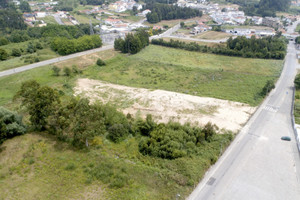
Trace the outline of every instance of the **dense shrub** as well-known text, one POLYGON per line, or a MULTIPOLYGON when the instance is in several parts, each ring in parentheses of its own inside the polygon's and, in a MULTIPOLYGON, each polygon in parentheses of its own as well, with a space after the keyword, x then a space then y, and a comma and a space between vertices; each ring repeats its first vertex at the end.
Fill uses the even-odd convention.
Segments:
POLYGON ((216 126, 208 123, 202 131, 200 128, 192 127, 188 125, 183 126, 177 123, 170 123, 166 125, 164 124, 160 124, 152 131, 151 131, 149 136, 142 139, 139 144, 139 150, 142 154, 157 157, 165 158, 169 159, 173 159, 185 156, 189 154, 197 154, 197 146, 201 145, 204 141, 211 142, 212 138, 215 133, 216 126))
POLYGON ((145 7, 145 9, 150 9, 152 13, 148 13, 146 17, 147 17, 147 21, 151 23, 156 23, 162 20, 182 19, 186 19, 195 17, 199 16, 201 17, 202 16, 202 12, 196 9, 185 7, 184 8, 172 5, 168 5, 159 3, 147 3, 145 7))
POLYGON ((126 138, 128 136, 129 132, 128 133, 128 128, 126 127, 122 124, 116 124, 112 125, 112 126, 108 128, 108 133, 107 137, 112 141, 115 142, 119 142, 126 138))
POLYGON ((115 40, 114 44, 114 48, 117 50, 121 51, 122 53, 126 53, 135 54, 142 50, 142 49, 148 45, 149 45, 149 34, 144 30, 139 30, 138 32, 133 35, 134 34, 127 34, 124 41, 122 38, 120 38, 115 40))
POLYGON ((100 47, 102 46, 102 42, 99 36, 95 35, 90 36, 86 35, 76 39, 68 39, 60 37, 56 38, 51 42, 51 49, 57 52, 61 55, 66 55, 91 49, 95 48, 100 47))
POLYGON ((4 49, 0 49, 0 60, 6 60, 7 59, 9 55, 8 54, 4 49))
POLYGON ((107 64, 102 60, 103 59, 98 58, 96 62, 96 64, 99 66, 103 66, 107 64))
POLYGON ((168 42, 161 39, 153 39, 151 43, 155 45, 159 45, 169 47, 183 49, 190 51, 206 52, 223 55, 232 56, 244 57, 251 58, 278 59, 284 59, 286 52, 286 44, 284 40, 280 38, 274 37, 269 37, 258 39, 254 38, 248 39, 245 37, 238 37, 234 39, 230 38, 227 42, 227 47, 220 46, 213 48, 201 45, 194 42, 188 43, 176 40, 172 40, 172 39, 168 42))
POLYGON ((298 91, 300 88, 300 74, 297 74, 294 81, 295 87, 298 91))
POLYGON ((71 76, 72 72, 70 68, 69 67, 65 67, 63 68, 64 76, 71 76))
POLYGON ((24 134, 26 132, 26 128, 22 122, 22 117, 2 107, 0 107, 0 144, 7 139, 11 138, 15 136, 24 134))
POLYGON ((17 57, 21 56, 21 51, 18 49, 14 48, 13 50, 12 48, 12 52, 11 55, 17 57))
POLYGON ((61 69, 56 66, 53 66, 52 69, 54 77, 55 76, 59 76, 59 74, 61 70, 61 69))
POLYGON ((268 80, 262 90, 261 95, 262 96, 264 96, 268 94, 271 90, 275 88, 274 81, 268 80))

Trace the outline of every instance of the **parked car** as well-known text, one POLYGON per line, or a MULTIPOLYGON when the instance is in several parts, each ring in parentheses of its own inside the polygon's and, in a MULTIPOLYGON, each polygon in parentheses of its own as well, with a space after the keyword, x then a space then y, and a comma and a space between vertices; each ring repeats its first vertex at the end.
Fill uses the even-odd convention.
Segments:
POLYGON ((282 135, 281 140, 290 141, 291 141, 291 138, 288 136, 283 136, 282 135))

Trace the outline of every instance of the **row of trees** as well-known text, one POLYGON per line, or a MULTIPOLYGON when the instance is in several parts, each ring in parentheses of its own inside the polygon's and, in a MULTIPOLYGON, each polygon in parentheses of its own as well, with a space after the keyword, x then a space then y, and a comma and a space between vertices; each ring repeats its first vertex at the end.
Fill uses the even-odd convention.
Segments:
POLYGON ((9 56, 16 57, 20 57, 21 55, 29 53, 30 54, 35 52, 39 49, 43 49, 43 47, 41 43, 37 42, 34 43, 30 42, 27 45, 26 49, 20 48, 14 48, 10 51, 12 52, 7 52, 7 50, 3 49, 0 48, 0 60, 5 60, 9 58, 9 56))
POLYGON ((129 34, 126 35, 125 39, 120 38, 115 40, 114 44, 114 48, 117 50, 121 51, 122 53, 126 53, 135 54, 142 50, 145 47, 149 45, 149 33, 144 30, 140 30, 134 34, 129 33, 129 34))
POLYGON ((238 37, 235 39, 230 38, 227 43, 226 47, 221 46, 215 47, 209 47, 195 43, 196 42, 188 43, 184 42, 175 40, 165 41, 162 39, 153 39, 152 44, 158 45, 175 48, 183 49, 191 51, 205 52, 223 55, 251 58, 277 59, 282 59, 285 57, 286 49, 286 45, 285 41, 277 38, 271 37, 259 39, 254 38, 248 39, 244 37, 238 37))
POLYGON ((13 9, 0 9, 0 30, 1 32, 5 32, 8 29, 26 29, 27 26, 24 22, 23 17, 22 19, 22 14, 13 9))
MULTIPOLYGON (((209 123, 203 128, 192 127, 187 124, 183 126, 178 123, 158 124, 154 122, 151 115, 147 115, 146 121, 140 118, 134 119, 128 114, 127 116, 110 106, 98 103, 92 104, 86 99, 79 99, 72 97, 63 97, 69 100, 61 102, 59 93, 55 90, 47 86, 42 86, 35 81, 28 81, 23 83, 15 98, 21 100, 21 104, 27 109, 30 115, 30 120, 32 128, 39 131, 47 131, 54 135, 58 138, 69 142, 78 147, 89 146, 89 141, 96 136, 103 136, 116 143, 126 139, 129 135, 138 136, 139 144, 139 150, 142 154, 157 157, 169 159, 173 159, 192 154, 198 154, 197 148, 205 143, 213 141, 217 128, 216 126, 209 123)), ((232 137, 229 133, 228 137, 232 139, 232 137)))
POLYGON ((80 4, 85 5, 101 5, 105 3, 105 0, 80 0, 80 4))
POLYGON ((51 43, 51 49, 57 52, 61 55, 66 55, 78 52, 84 51, 89 49, 98 48, 102 46, 102 42, 99 36, 100 35, 86 35, 76 39, 69 39, 62 37, 54 38, 52 42, 51 43))
POLYGON ((291 0, 260 0, 259 2, 251 0, 250 1, 238 0, 225 0, 228 2, 234 3, 240 5, 247 15, 251 15, 251 16, 255 15, 259 15, 264 17, 267 16, 271 16, 275 17, 276 15, 276 11, 280 11, 283 12, 288 10, 291 4, 291 0))
POLYGON ((195 17, 200 16, 202 16, 202 12, 198 10, 186 7, 184 7, 184 8, 172 5, 163 4, 157 3, 149 3, 143 8, 146 9, 150 9, 152 13, 148 13, 146 17, 147 17, 147 21, 150 23, 156 23, 162 20, 182 19, 186 19, 195 17))
POLYGON ((10 42, 15 43, 22 42, 34 39, 57 37, 65 37, 69 39, 74 38, 78 38, 90 34, 90 29, 88 24, 82 24, 74 26, 68 26, 49 24, 49 25, 42 27, 28 27, 27 29, 23 30, 9 30, 8 32, 4 33, 2 37, 0 37, 0 45, 5 45, 9 43, 10 42))

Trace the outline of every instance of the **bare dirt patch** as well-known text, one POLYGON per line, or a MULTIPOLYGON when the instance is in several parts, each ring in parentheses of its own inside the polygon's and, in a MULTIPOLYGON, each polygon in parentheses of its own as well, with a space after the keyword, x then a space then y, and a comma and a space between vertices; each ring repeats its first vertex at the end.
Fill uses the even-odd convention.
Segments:
POLYGON ((107 60, 113 57, 117 54, 117 51, 111 50, 105 50, 107 51, 98 52, 85 55, 68 60, 57 63, 55 65, 60 68, 67 67, 72 67, 70 66, 75 65, 79 68, 82 69, 91 65, 95 64, 98 58, 99 58, 103 60, 107 60))
POLYGON ((74 89, 76 96, 79 95, 89 98, 93 102, 99 100, 104 103, 109 103, 114 105, 126 114, 139 115, 143 117, 150 113, 156 121, 165 123, 171 120, 179 122, 183 124, 187 122, 196 125, 203 125, 210 121, 215 124, 220 128, 230 130, 235 132, 239 130, 247 121, 256 108, 246 104, 224 100, 204 97, 200 97, 178 93, 161 90, 150 90, 146 89, 129 87, 120 85, 112 84, 96 80, 84 79, 79 79, 75 88, 74 89))

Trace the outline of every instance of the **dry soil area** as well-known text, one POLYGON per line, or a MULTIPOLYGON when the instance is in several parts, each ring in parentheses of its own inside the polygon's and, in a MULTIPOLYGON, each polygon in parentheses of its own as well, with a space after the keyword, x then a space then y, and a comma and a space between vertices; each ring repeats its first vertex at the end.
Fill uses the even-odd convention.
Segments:
POLYGON ((157 122, 167 122, 171 120, 179 122, 183 124, 187 122, 196 125, 203 125, 210 121, 215 124, 220 128, 230 130, 234 132, 238 131, 247 121, 251 115, 256 109, 256 107, 252 107, 246 104, 224 100, 195 96, 184 94, 161 90, 152 90, 140 88, 136 88, 113 84, 108 83, 96 80, 86 79, 79 79, 75 88, 74 87, 75 95, 79 95, 90 99, 91 102, 100 101, 104 103, 109 103, 114 105, 125 114, 129 113, 134 116, 139 115, 143 117, 150 113, 157 122))

